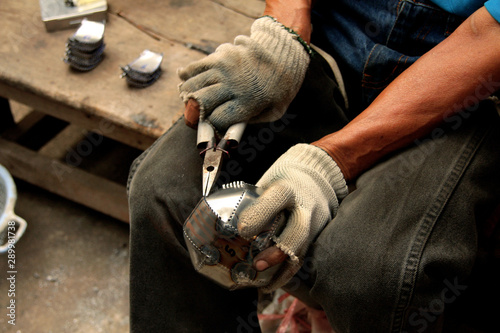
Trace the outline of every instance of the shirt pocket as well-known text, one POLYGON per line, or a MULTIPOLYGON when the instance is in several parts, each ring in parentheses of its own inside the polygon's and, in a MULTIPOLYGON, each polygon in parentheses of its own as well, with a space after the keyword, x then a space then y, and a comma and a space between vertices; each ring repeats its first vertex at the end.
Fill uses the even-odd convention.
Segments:
POLYGON ((373 46, 365 63, 362 75, 362 100, 365 107, 369 105, 383 89, 422 55, 449 36, 464 19, 444 11, 427 1, 401 1, 397 4, 395 20, 392 27, 387 36, 385 43, 378 43, 373 46))

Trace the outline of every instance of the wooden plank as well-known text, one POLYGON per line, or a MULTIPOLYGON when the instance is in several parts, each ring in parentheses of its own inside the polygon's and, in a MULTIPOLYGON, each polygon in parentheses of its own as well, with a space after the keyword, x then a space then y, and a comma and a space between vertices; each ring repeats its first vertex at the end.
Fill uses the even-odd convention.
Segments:
POLYGON ((11 109, 12 114, 16 123, 16 124, 20 122, 28 115, 33 112, 35 111, 31 109, 31 108, 25 105, 20 103, 13 100, 9 100, 9 102, 11 109))
POLYGON ((44 113, 91 130, 101 133, 106 136, 134 147, 141 149, 145 149, 151 145, 157 137, 151 133, 149 135, 134 131, 128 128, 101 116, 86 113, 85 110, 73 107, 57 101, 44 95, 40 95, 30 91, 11 86, 5 83, 0 81, 0 95, 12 99, 22 102, 31 107, 44 113))
MULTIPOLYGON (((177 120, 183 108, 177 89, 179 82, 176 72, 178 68, 203 57, 201 53, 187 48, 183 45, 166 40, 156 40, 122 19, 110 14, 106 27, 105 38, 106 47, 104 61, 93 71, 85 73, 73 71, 61 60, 64 54, 66 40, 74 32, 66 30, 47 33, 40 19, 40 9, 37 1, 8 1, 2 4, 2 24, 7 32, 0 35, 0 83, 0 96, 13 98, 22 103, 30 104, 39 110, 69 121, 75 121, 92 131, 103 119, 115 125, 112 138, 142 149, 152 142, 144 143, 149 138, 157 138, 177 120), (120 68, 137 57, 145 49, 164 53, 164 60, 162 64, 163 74, 155 84, 145 89, 132 89, 127 86, 125 80, 120 78, 120 68), (140 136, 131 140, 132 133, 136 133, 140 136)), ((160 17, 164 20, 170 20, 170 15, 164 16, 145 8, 150 15, 160 17)))
POLYGON ((42 155, 58 160, 64 160, 68 154, 69 147, 74 147, 78 145, 78 144, 86 139, 85 135, 87 131, 75 125, 70 125, 56 135, 51 141, 46 144, 40 149, 37 152, 42 155))
POLYGON ((52 159, 38 154, 19 145, 0 138, 0 164, 4 165, 10 172, 14 176, 44 189, 113 217, 124 222, 129 222, 128 211, 128 204, 125 186, 120 185, 103 178, 96 176, 52 159))
POLYGON ((254 18, 249 16, 258 12, 257 5, 263 6, 263 1, 249 0, 212 1, 208 0, 180 0, 150 1, 143 5, 133 0, 108 0, 110 12, 125 17, 130 21, 159 37, 185 45, 189 44, 209 48, 214 48, 222 43, 232 42, 235 36, 242 34, 248 34, 254 18))
POLYGON ((17 143, 33 151, 37 151, 50 141, 61 131, 68 126, 67 122, 57 118, 48 115, 44 115, 46 116, 33 126, 24 134, 15 141, 17 143))
POLYGON ((38 122, 46 116, 45 114, 37 111, 32 111, 26 115, 13 127, 3 132, 1 136, 5 139, 12 141, 16 141, 38 122))
POLYGON ((255 19, 262 16, 263 12, 265 8, 265 0, 213 0, 213 1, 233 10, 250 18, 255 19))
POLYGON ((138 157, 142 152, 142 150, 137 150, 116 141, 107 138, 97 133, 90 132, 82 128, 75 125, 70 125, 56 135, 53 139, 38 150, 38 154, 50 157, 70 165, 115 182, 125 185, 127 181, 130 167, 134 159, 138 157))

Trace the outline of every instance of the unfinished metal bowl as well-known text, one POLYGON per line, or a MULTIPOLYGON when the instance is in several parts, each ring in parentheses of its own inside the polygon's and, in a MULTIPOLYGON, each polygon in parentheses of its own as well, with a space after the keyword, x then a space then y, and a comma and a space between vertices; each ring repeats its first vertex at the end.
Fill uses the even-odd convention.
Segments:
POLYGON ((273 237, 281 230, 284 219, 278 216, 265 227, 261 232, 250 239, 245 239, 238 234, 238 216, 245 208, 252 204, 263 190, 255 186, 241 182, 237 182, 225 185, 220 189, 201 199, 184 224, 184 236, 195 270, 229 290, 251 287, 262 287, 268 285, 275 274, 280 269, 281 265, 277 265, 261 272, 256 271, 252 265, 256 255, 274 244, 273 237))

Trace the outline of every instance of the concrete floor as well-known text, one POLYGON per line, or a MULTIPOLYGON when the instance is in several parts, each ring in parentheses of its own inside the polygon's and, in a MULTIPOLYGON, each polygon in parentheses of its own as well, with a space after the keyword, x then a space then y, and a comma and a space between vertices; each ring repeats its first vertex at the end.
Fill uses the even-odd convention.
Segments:
MULTIPOLYGON (((16 213, 29 223, 25 234, 16 246, 16 265, 17 270, 15 290, 16 318, 15 327, 8 323, 7 308, 10 298, 8 294, 8 285, 2 277, 0 286, 0 332, 30 333, 91 332, 121 333, 129 331, 128 302, 128 271, 129 241, 128 225, 110 218, 33 186, 16 180, 18 191, 16 213)), ((7 273, 7 255, 0 255, 0 276, 4 277, 7 273)))

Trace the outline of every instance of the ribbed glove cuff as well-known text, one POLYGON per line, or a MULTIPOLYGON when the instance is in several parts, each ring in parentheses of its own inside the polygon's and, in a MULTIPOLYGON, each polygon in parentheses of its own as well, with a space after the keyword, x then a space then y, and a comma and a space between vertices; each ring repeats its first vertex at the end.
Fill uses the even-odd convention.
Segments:
POLYGON ((335 161, 333 160, 331 156, 320 148, 309 144, 297 144, 289 149, 287 152, 287 162, 295 162, 299 163, 305 167, 314 170, 323 176, 333 188, 339 200, 340 200, 347 196, 348 192, 348 188, 342 172, 335 161))
MULTIPOLYGON (((295 33, 271 17, 266 16, 258 19, 252 24, 250 38, 261 45, 265 45, 269 53, 274 55, 274 59, 283 59, 282 65, 293 66, 295 74, 301 78, 296 81, 301 83, 310 62, 310 54, 306 49, 311 50, 300 38, 299 35, 295 33)), ((237 37, 235 41, 236 46, 238 44, 237 37)))
POLYGON ((251 28, 251 37, 259 39, 257 35, 262 32, 272 38, 276 38, 278 40, 286 40, 291 38, 299 43, 309 56, 314 53, 313 49, 302 39, 298 33, 280 23, 279 21, 274 18, 270 16, 263 16, 254 22, 251 28))
POLYGON ((268 16, 264 16, 254 21, 251 27, 251 31, 250 38, 258 42, 262 45, 266 45, 271 53, 276 54, 283 54, 286 58, 291 57, 294 61, 294 65, 305 66, 307 69, 310 59, 310 52, 307 50, 311 50, 300 37, 300 36, 280 23, 276 20, 268 16))

